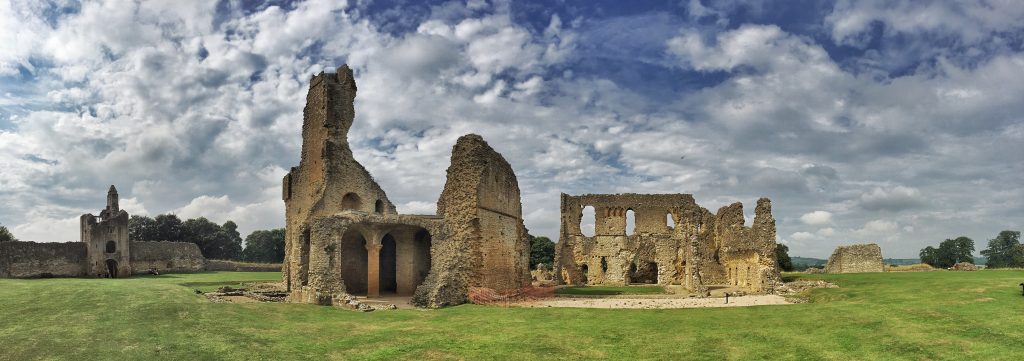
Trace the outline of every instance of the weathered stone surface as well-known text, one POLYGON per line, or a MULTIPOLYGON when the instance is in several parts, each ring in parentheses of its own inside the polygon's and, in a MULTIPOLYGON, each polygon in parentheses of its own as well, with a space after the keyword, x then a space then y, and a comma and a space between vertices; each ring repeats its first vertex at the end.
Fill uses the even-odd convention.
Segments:
POLYGON ((150 269, 154 269, 161 273, 184 273, 205 271, 207 260, 203 257, 199 248, 196 244, 187 242, 131 242, 130 257, 132 270, 136 274, 146 274, 150 269))
POLYGON ((849 273, 880 272, 884 271, 883 261, 880 248, 877 244, 871 243, 837 247, 829 259, 824 271, 826 273, 849 273))
POLYGON ((438 215, 400 215, 371 175, 354 159, 346 136, 354 121, 354 100, 357 90, 351 69, 342 65, 336 73, 319 73, 312 78, 304 112, 301 162, 284 177, 282 195, 286 205, 286 254, 282 272, 292 302, 331 304, 348 294, 365 294, 371 298, 386 293, 413 295, 414 304, 426 307, 439 307, 466 302, 469 286, 501 289, 522 287, 529 284, 528 264, 529 246, 523 224, 518 184, 510 165, 480 137, 472 134, 461 137, 454 147, 446 185, 438 203, 438 215))
POLYGON ((555 276, 559 282, 571 284, 607 284, 620 285, 639 282, 666 285, 677 284, 699 294, 706 294, 710 285, 739 287, 753 293, 771 293, 780 282, 779 270, 775 262, 775 222, 771 215, 770 201, 765 198, 759 199, 753 228, 745 228, 742 205, 737 203, 721 208, 716 215, 697 205, 690 194, 608 194, 573 196, 563 194, 561 198, 561 219, 560 242, 556 245, 555 276), (582 213, 585 206, 593 206, 595 213, 595 236, 584 236, 581 229, 582 213), (634 213, 635 229, 633 234, 626 234, 627 214, 630 210, 634 213))
POLYGON ((19 242, 0 242, 0 278, 27 278, 50 277, 73 277, 86 275, 86 244, 81 242, 53 243, 19 242))
POLYGON ((951 270, 962 271, 977 271, 978 267, 975 265, 971 263, 967 262, 961 262, 954 264, 951 268, 951 270))
POLYGON ((128 224, 129 216, 127 212, 119 209, 118 194, 115 187, 111 184, 107 196, 107 205, 98 218, 91 214, 85 214, 80 217, 82 242, 87 244, 87 272, 91 275, 113 277, 126 277, 132 275, 132 269, 130 259, 130 244, 128 236, 128 224))

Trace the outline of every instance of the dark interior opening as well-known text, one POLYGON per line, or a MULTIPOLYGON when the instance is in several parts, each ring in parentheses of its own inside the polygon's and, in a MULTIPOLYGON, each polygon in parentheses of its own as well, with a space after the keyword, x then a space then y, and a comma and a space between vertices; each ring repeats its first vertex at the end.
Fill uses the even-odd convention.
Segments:
POLYGON ((389 234, 382 238, 382 247, 379 254, 379 266, 380 264, 379 278, 380 292, 384 293, 388 292, 393 293, 397 292, 397 249, 396 242, 393 236, 389 234))
POLYGON ((375 203, 375 212, 379 214, 384 212, 384 204, 382 200, 377 200, 375 203))
POLYGON ((301 236, 300 262, 301 267, 299 272, 300 284, 304 286, 308 284, 308 269, 309 265, 310 243, 310 232, 308 228, 304 228, 301 236))
POLYGON ((588 272, 589 270, 587 265, 583 264, 580 268, 582 276, 582 284, 587 284, 588 280, 588 272))
POLYGON ((105 249, 106 253, 112 253, 116 252, 116 243, 113 241, 108 241, 106 244, 105 249))
POLYGON ((115 260, 111 259, 107 259, 106 262, 107 272, 109 277, 112 278, 117 278, 117 263, 115 260))
POLYGON ((368 286, 368 282, 367 267, 368 263, 366 245, 366 241, 360 232, 350 229, 343 235, 341 255, 342 278, 347 292, 353 295, 366 295, 368 286))
POLYGON ((653 262, 646 262, 637 267, 636 263, 631 263, 629 270, 629 275, 630 283, 634 283, 653 284, 657 283, 657 273, 658 275, 657 263, 653 262))
POLYGON ((431 254, 430 252, 432 240, 429 231, 422 229, 416 233, 415 238, 414 246, 416 253, 414 257, 416 269, 415 270, 414 288, 423 283, 428 275, 431 268, 431 254))

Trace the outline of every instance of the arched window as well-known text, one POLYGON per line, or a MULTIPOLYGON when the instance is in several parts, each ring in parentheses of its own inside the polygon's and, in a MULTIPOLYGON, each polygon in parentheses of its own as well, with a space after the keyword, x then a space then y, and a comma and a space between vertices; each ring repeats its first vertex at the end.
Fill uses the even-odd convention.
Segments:
POLYGON ((359 210, 361 207, 361 199, 357 194, 353 193, 347 193, 342 199, 342 210, 359 210))
POLYGON ((606 257, 603 257, 603 255, 600 259, 600 265, 602 274, 607 273, 608 266, 607 264, 606 257))
POLYGON ((116 242, 112 241, 108 241, 106 244, 105 249, 106 253, 112 253, 116 252, 116 242))
POLYGON ((384 205, 383 201, 378 199, 375 203, 375 212, 379 214, 382 214, 384 211, 384 205))
POLYGON ((580 268, 582 276, 582 280, 581 280, 583 284, 587 284, 588 282, 588 265, 584 264, 583 263, 580 268))
POLYGON ((580 226, 581 232, 584 236, 593 237, 596 233, 595 229, 596 219, 596 213, 594 207, 587 205, 582 210, 582 214, 580 226))
POLYGON ((627 236, 634 235, 636 226, 635 219, 635 213, 632 209, 628 209, 625 215, 626 219, 626 223, 625 230, 627 236))

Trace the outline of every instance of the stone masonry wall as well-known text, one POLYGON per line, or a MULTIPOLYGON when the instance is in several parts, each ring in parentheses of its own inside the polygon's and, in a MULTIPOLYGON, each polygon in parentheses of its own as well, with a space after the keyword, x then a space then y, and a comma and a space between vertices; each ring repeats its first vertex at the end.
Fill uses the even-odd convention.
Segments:
POLYGON ((155 269, 162 273, 179 273, 198 272, 206 270, 207 262, 196 244, 188 242, 131 242, 131 262, 133 273, 138 274, 146 274, 150 268, 155 269))
POLYGON ((872 243, 837 247, 829 259, 825 269, 825 273, 849 273, 880 272, 884 272, 883 260, 880 247, 876 244, 872 243))
POLYGON ((17 242, 0 242, 0 278, 26 278, 49 277, 76 277, 86 275, 86 243, 80 242, 53 243, 17 242))

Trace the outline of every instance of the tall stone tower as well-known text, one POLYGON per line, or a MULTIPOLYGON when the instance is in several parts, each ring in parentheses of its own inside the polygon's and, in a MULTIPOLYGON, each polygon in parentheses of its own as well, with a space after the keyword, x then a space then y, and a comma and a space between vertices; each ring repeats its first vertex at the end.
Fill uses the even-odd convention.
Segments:
POLYGON ((128 224, 129 216, 127 212, 119 209, 119 200, 116 188, 112 184, 108 191, 106 208, 101 211, 99 217, 89 214, 85 214, 80 217, 81 231, 81 241, 87 243, 87 267, 89 274, 104 277, 126 277, 132 274, 130 259, 130 244, 128 234, 128 224))
POLYGON ((286 206, 286 254, 282 272, 287 288, 306 286, 309 280, 310 222, 313 218, 330 215, 344 211, 352 211, 381 214, 397 214, 395 207, 367 170, 353 158, 347 135, 354 121, 354 102, 357 89, 352 70, 347 65, 343 65, 334 73, 321 72, 312 77, 303 114, 301 159, 298 167, 292 167, 282 181, 282 196, 286 206))

